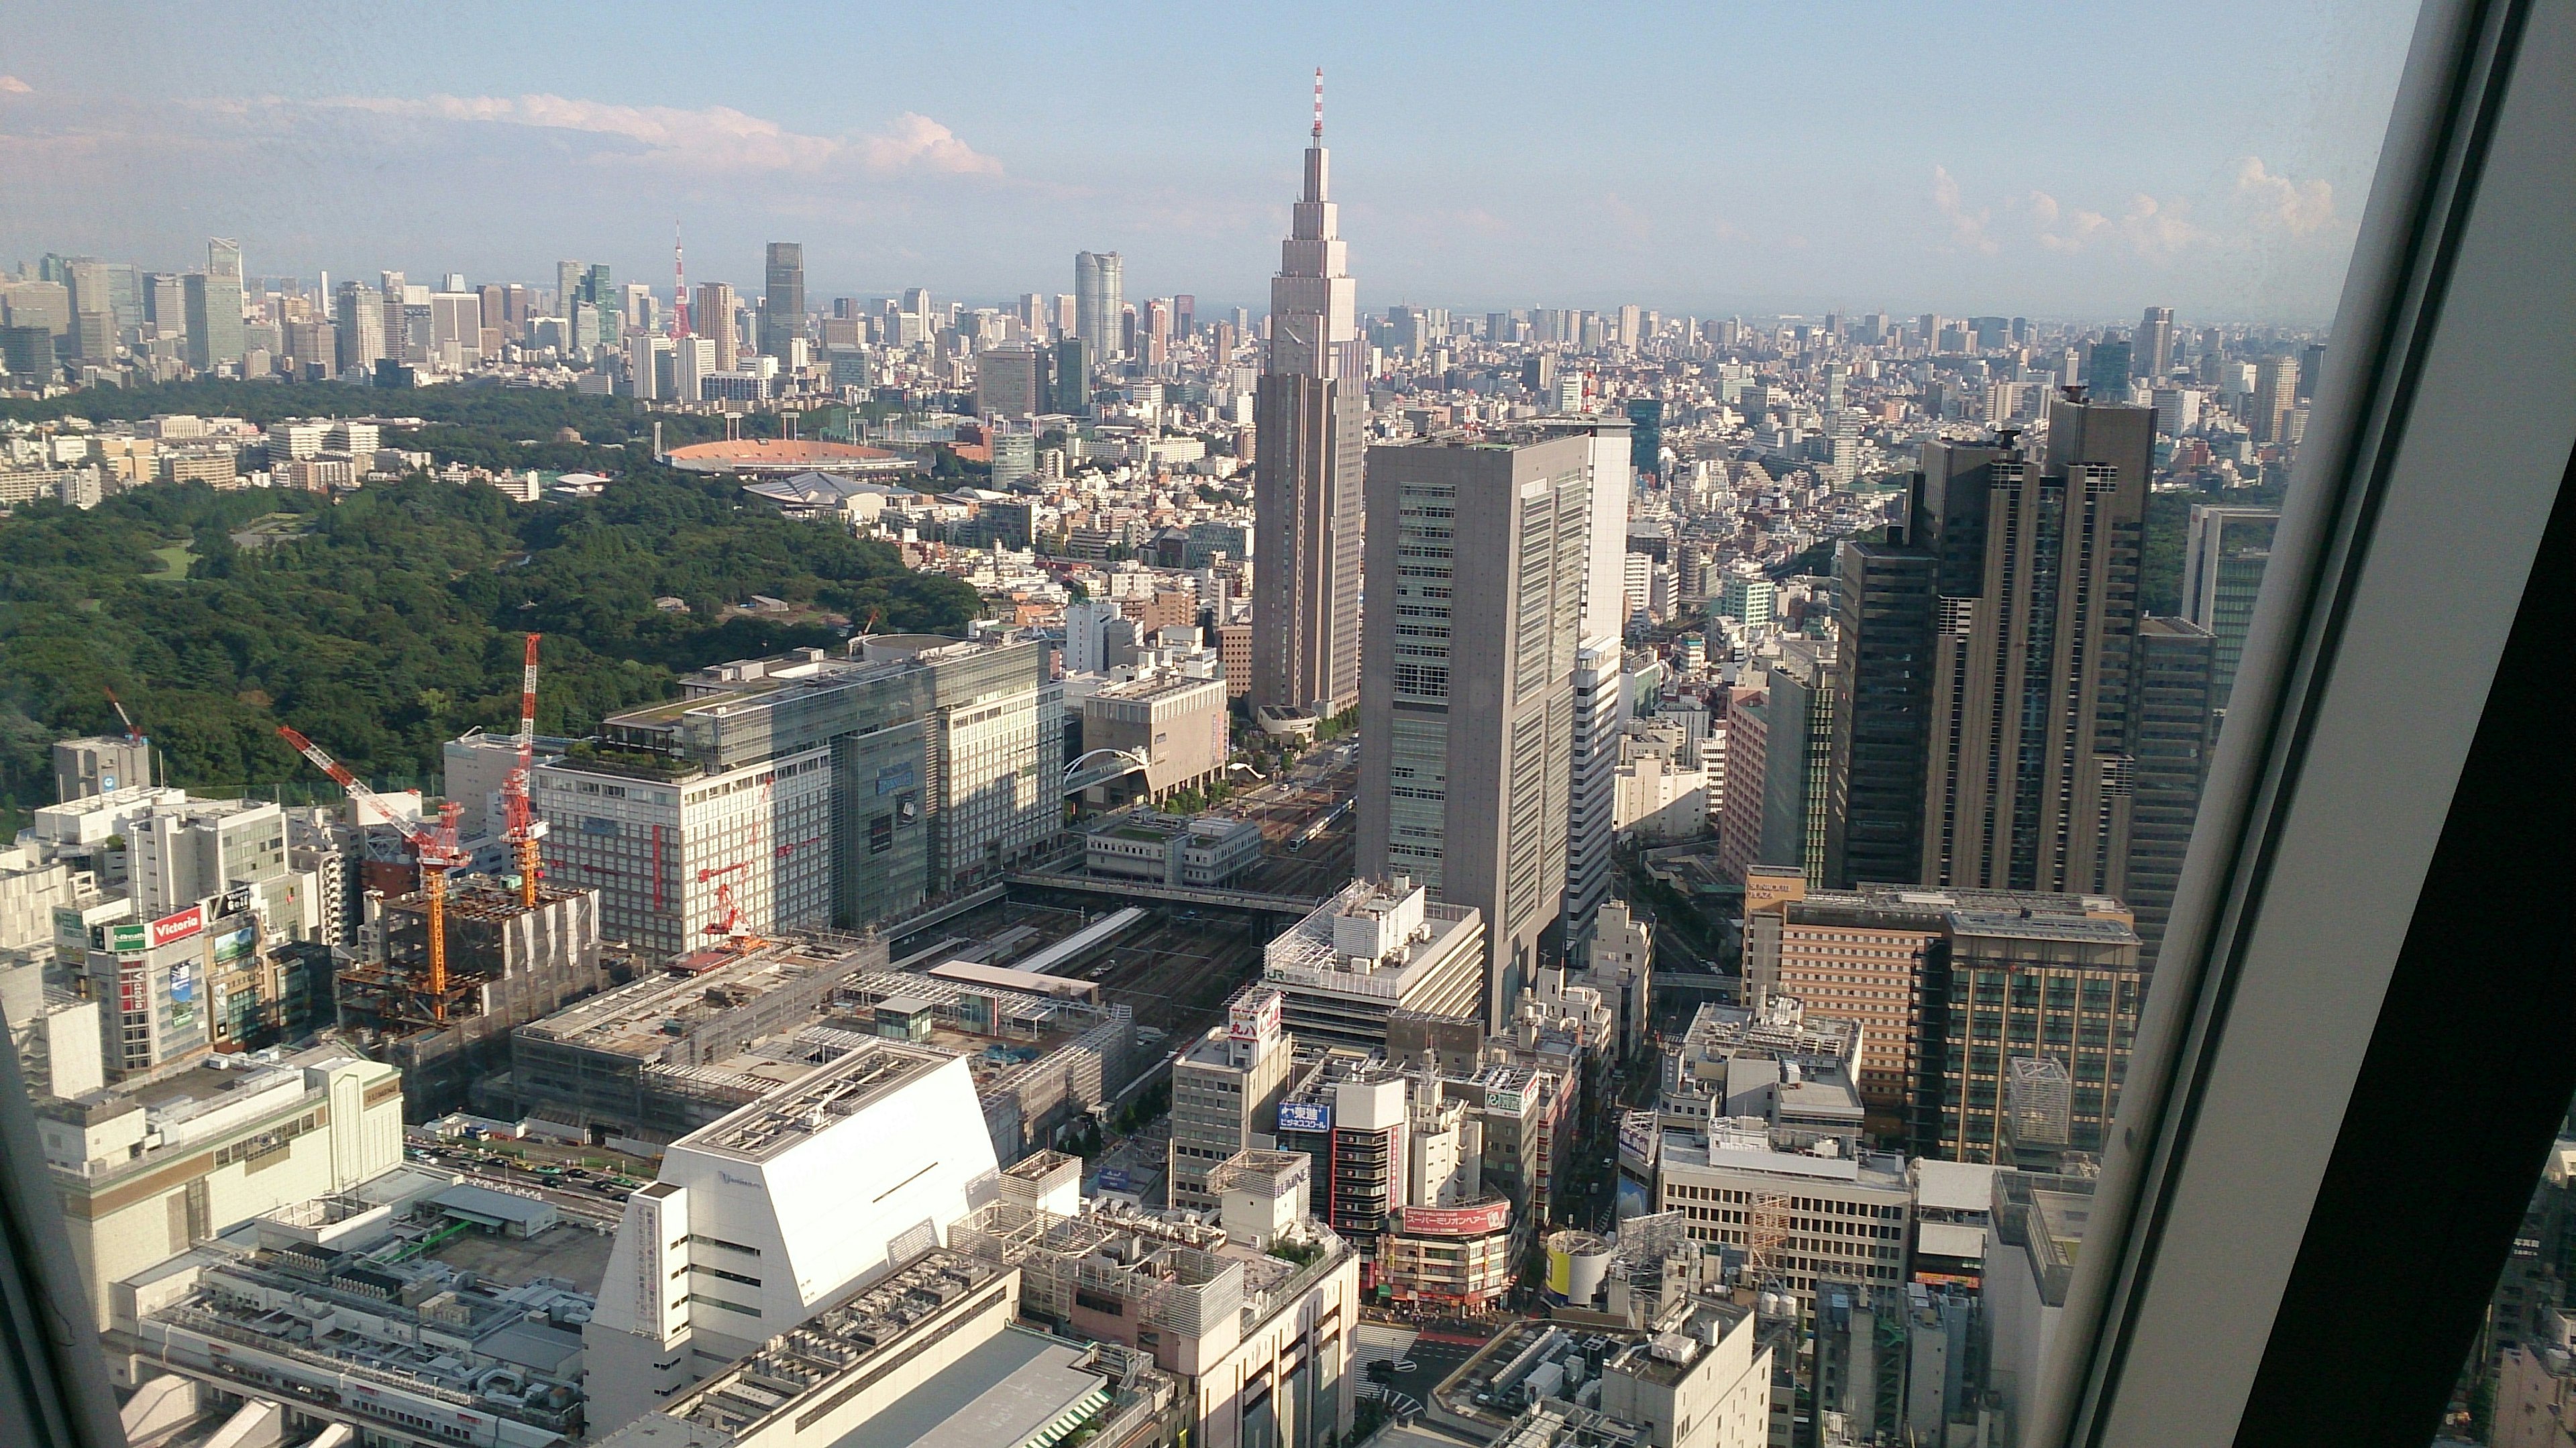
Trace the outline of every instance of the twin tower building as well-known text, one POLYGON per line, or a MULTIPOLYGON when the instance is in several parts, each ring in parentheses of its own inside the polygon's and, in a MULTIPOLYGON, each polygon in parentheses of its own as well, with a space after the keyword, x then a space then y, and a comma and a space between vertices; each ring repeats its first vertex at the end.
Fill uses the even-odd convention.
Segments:
POLYGON ((1406 876, 1451 904, 1477 907, 1487 925, 1487 1025, 1498 1028, 1535 968, 1541 937, 1563 917, 1572 940, 1607 893, 1629 463, 1626 419, 1582 416, 1449 432, 1392 446, 1367 447, 1367 350, 1359 334, 1356 292, 1330 191, 1319 100, 1302 188, 1271 295, 1269 350, 1258 386, 1251 703, 1266 726, 1358 710, 1362 743, 1356 869, 1368 877, 1406 876))

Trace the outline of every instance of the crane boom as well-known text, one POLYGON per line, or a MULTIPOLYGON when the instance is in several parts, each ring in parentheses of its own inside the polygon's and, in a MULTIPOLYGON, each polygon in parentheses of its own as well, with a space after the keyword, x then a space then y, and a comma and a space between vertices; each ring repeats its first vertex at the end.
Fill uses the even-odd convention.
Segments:
POLYGON ((423 992, 429 997, 433 1019, 443 1023, 446 1018, 446 955, 445 922, 446 882, 448 871, 471 858, 456 846, 456 823, 460 808, 453 801, 444 804, 436 831, 423 828, 396 815, 387 803, 306 736, 282 724, 277 731, 292 747, 340 786, 353 802, 374 811, 412 846, 420 866, 426 911, 427 979, 423 992))
POLYGON ((389 803, 370 789, 308 738, 290 727, 280 726, 277 732, 299 753, 333 780, 356 803, 376 813, 418 851, 424 864, 430 863, 430 853, 457 854, 451 847, 443 851, 430 831, 396 813, 389 803))
POLYGON ((103 685, 103 690, 114 711, 124 727, 126 740, 130 743, 141 743, 142 737, 130 715, 112 689, 103 685))

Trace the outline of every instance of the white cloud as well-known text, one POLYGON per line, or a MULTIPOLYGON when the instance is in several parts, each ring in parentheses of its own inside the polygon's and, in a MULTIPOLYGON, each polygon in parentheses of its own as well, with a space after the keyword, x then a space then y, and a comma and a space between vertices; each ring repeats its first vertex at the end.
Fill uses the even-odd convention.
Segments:
POLYGON ((914 112, 899 115, 889 133, 827 136, 795 132, 778 123, 724 106, 690 109, 612 105, 545 93, 511 97, 341 98, 313 103, 320 107, 389 116, 473 124, 511 125, 619 138, 636 144, 635 159, 701 172, 815 172, 847 165, 874 174, 1000 175, 1000 160, 979 152, 943 124, 914 112))
POLYGON ((1999 244, 1987 234, 1986 227, 1991 218, 1991 208, 1968 209, 1962 204, 1959 186, 1945 167, 1935 165, 1933 198, 1937 207, 1951 224, 1951 245, 1975 250, 1983 255, 1995 255, 2000 249, 1999 244))
POLYGON ((2053 198, 2034 191, 2031 209, 2041 226, 2036 239, 2044 250, 2061 253, 2079 252, 2097 244, 2123 244, 2142 257, 2166 258, 2194 245, 2215 240, 2213 234, 2188 220, 2179 203, 2165 203, 2143 193, 2134 194, 2118 219, 2086 208, 2065 212, 2053 198))
POLYGON ((2277 224, 2295 235, 2305 235, 2333 221, 2335 214, 2331 184, 2322 180, 2298 181, 2269 171, 2259 157, 2247 156, 2239 161, 2235 184, 2236 195, 2251 202, 2266 224, 2277 224))
POLYGON ((0 94, 24 95, 33 93, 33 87, 12 74, 0 74, 0 94))

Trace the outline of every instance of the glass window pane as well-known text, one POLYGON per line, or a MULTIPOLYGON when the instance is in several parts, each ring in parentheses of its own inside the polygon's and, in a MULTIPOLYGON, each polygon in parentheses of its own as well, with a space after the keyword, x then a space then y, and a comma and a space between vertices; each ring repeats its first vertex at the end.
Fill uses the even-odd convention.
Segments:
MULTIPOLYGON (((0 991, 63 1240, 136 1443, 232 1431, 288 1444, 609 1441, 650 1412, 729 1432, 792 1413, 800 1444, 949 1431, 982 1402, 1007 1440, 1337 1446, 1419 1413, 1549 1442, 2017 1443, 2071 1272, 2311 409, 2413 15, 2394 4, 2297 8, 1486 15, 1467 27, 1350 8, 1264 23, 1199 12, 1117 27, 1000 10, 933 27, 830 12, 744 26, 617 12, 571 48, 361 5, 276 25, 165 26, 68 6, 13 19, 1 108, 0 584, 0 991)), ((2555 1207, 2544 1203, 2461 1386, 2461 1433, 2555 1388, 2555 1207)))

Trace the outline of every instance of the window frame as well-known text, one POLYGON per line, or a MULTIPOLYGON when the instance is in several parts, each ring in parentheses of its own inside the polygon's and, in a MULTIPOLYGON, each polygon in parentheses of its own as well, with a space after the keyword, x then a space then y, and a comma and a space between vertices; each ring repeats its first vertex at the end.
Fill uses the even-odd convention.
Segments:
POLYGON ((2020 1441, 2094 1448, 2297 1441, 2421 1446, 2434 1435, 2546 1151, 2576 1089, 2576 974, 2567 961, 2576 836, 2554 685, 2576 610, 2576 232, 2576 4, 2566 0, 2430 0, 2421 13, 2292 489, 2282 518, 2096 1194, 2089 1235, 2020 1441))

